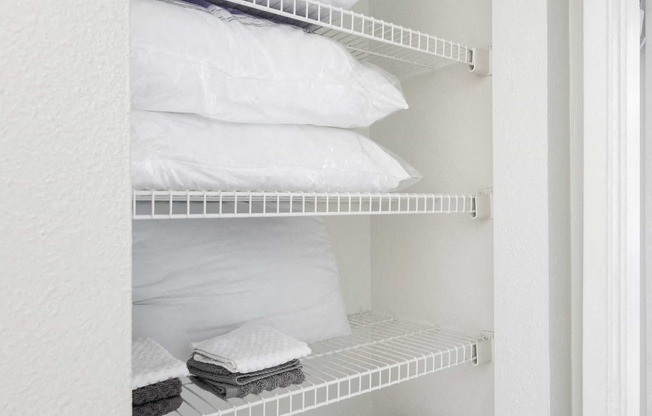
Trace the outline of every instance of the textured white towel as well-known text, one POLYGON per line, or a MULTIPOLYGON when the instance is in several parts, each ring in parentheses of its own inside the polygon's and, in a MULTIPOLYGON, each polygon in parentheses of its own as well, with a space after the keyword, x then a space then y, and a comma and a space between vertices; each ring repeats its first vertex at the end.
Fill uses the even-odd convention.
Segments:
POLYGON ((195 360, 202 362, 221 366, 232 372, 247 373, 261 370, 276 366, 309 355, 311 351, 307 344, 291 337, 269 326, 253 324, 247 324, 229 333, 200 342, 191 344, 191 348, 195 351, 195 360))
POLYGON ((186 364, 174 358, 160 345, 150 338, 142 338, 135 340, 132 344, 132 389, 135 389, 170 379, 189 375, 186 364))

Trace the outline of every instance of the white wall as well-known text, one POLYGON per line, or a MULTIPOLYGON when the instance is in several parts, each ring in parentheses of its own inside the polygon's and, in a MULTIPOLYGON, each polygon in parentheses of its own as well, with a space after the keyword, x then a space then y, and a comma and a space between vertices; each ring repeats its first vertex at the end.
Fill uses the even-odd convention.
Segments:
MULTIPOLYGON (((492 221, 473 221, 467 216, 433 216, 372 217, 372 304, 374 310, 391 313, 403 318, 476 332, 493 329, 493 298, 492 221)), ((470 74, 465 66, 453 65, 436 72, 405 80, 402 85, 411 108, 371 127, 372 137, 414 165, 425 177, 410 192, 473 193, 492 184, 491 79, 470 74)), ((493 415, 493 365, 477 367, 468 366, 450 370, 396 385, 373 394, 373 415, 493 415)), ((375 17, 474 46, 482 47, 491 45, 491 2, 487 0, 413 0, 398 2, 375 0, 371 2, 371 12, 375 17)))
POLYGON ((1 57, 0 112, 0 277, 2 293, 0 309, 0 415, 130 415, 130 191, 128 153, 128 1, 95 2, 67 0, 43 8, 33 2, 16 2, 3 8, 0 18, 1 57))
POLYGON ((370 242, 370 218, 366 217, 326 217, 325 221, 336 257, 340 274, 340 280, 343 296, 348 314, 358 313, 371 310, 371 265, 370 242))
POLYGON ((646 1, 642 3, 645 8, 645 33, 647 40, 641 54, 641 123, 643 158, 642 196, 644 207, 642 214, 643 228, 643 282, 645 297, 643 301, 645 306, 644 313, 646 317, 644 329, 645 355, 643 372, 645 377, 644 383, 645 389, 643 393, 646 408, 640 413, 652 415, 652 103, 652 54, 650 50, 652 31, 648 28, 652 27, 652 2, 646 1))
POLYGON ((493 0, 494 77, 494 143, 495 289, 496 414, 501 416, 518 415, 566 415, 571 413, 571 404, 570 211, 569 122, 568 3, 562 0, 544 1, 493 0))
POLYGON ((570 107, 570 168, 571 180, 570 184, 571 206, 571 295, 572 335, 571 339, 572 347, 572 415, 577 416, 582 416, 582 326, 583 258, 583 139, 583 64, 582 53, 583 49, 582 0, 571 0, 569 14, 569 37, 570 95, 569 99, 570 107))
MULTIPOLYGON (((642 94, 641 98, 642 108, 642 147, 644 152, 643 169, 643 190, 644 206, 643 215, 644 233, 643 237, 644 257, 644 284, 646 288, 645 295, 645 312, 647 317, 652 317, 652 290, 647 289, 652 287, 652 249, 652 105, 648 104, 652 101, 652 82, 648 82, 648 79, 652 80, 652 54, 649 50, 651 44, 646 42, 646 46, 642 49, 641 62, 641 84, 642 94)), ((652 319, 646 319, 646 358, 645 362, 646 366, 645 372, 646 382, 646 396, 650 398, 647 402, 647 414, 652 414, 652 323, 652 319)), ((652 33, 648 28, 652 22, 652 2, 646 2, 645 6, 646 12, 645 19, 646 35, 652 33)))

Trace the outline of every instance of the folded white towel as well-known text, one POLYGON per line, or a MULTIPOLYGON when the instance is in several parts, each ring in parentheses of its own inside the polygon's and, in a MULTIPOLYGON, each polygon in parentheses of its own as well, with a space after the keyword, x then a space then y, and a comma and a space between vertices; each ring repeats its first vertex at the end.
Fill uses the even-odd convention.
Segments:
POLYGON ((200 342, 191 344, 191 348, 195 351, 195 360, 202 362, 221 366, 232 372, 245 373, 266 369, 309 355, 311 351, 307 344, 291 337, 269 326, 253 324, 248 324, 224 335, 200 342))
POLYGON ((160 345, 150 338, 142 338, 135 340, 132 344, 132 389, 135 389, 170 379, 189 375, 186 364, 174 358, 160 345))

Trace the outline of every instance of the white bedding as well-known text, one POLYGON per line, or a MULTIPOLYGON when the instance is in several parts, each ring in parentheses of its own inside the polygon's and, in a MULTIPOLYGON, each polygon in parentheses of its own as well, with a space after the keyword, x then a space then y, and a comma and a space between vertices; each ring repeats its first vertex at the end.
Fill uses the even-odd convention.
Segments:
POLYGON ((211 118, 233 122, 273 124, 307 124, 348 128, 366 126, 398 110, 408 108, 396 78, 375 67, 359 63, 338 43, 321 36, 307 33, 296 27, 278 24, 214 6, 209 11, 202 7, 172 0, 131 0, 130 75, 133 109, 198 114, 211 118))
POLYGON ((132 185, 138 189, 272 191, 359 192, 387 192, 402 189, 418 181, 420 176, 412 167, 361 134, 349 130, 311 126, 277 125, 256 125, 220 122, 193 115, 133 111, 131 119, 132 185))
POLYGON ((351 334, 340 289, 338 271, 327 232, 320 218, 307 218, 175 220, 138 221, 133 222, 133 338, 148 336, 155 339, 176 357, 185 361, 192 355, 189 344, 227 333, 247 323, 253 323, 270 326, 292 337, 308 343, 351 334))

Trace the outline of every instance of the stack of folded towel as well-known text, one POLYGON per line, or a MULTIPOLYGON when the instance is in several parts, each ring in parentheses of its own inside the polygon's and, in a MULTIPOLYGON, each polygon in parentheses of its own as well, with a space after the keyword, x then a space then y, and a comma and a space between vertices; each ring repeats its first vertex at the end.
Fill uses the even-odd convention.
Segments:
POLYGON ((236 397, 242 398, 250 394, 255 394, 294 384, 301 384, 305 379, 299 359, 310 354, 310 349, 305 343, 290 337, 271 327, 251 324, 239 328, 227 334, 201 342, 191 344, 194 353, 192 358, 187 362, 188 370, 221 397, 225 399, 236 397))
POLYGON ((132 416, 161 416, 178 409, 182 402, 181 396, 182 384, 179 378, 189 375, 184 363, 172 357, 165 349, 150 338, 142 338, 132 342, 132 416))

